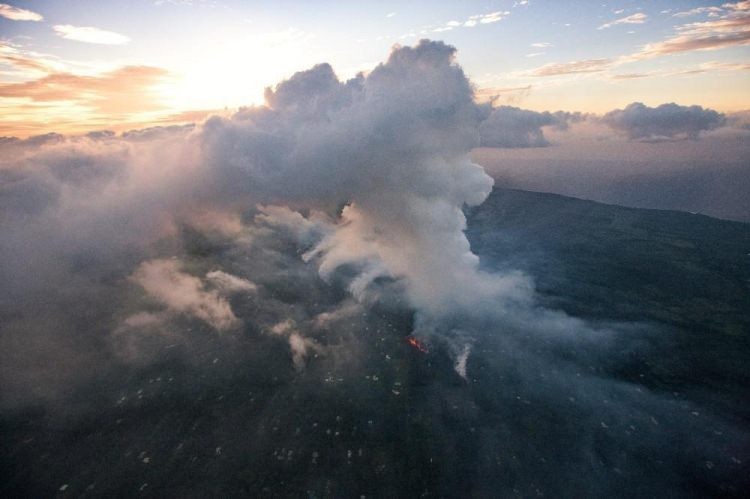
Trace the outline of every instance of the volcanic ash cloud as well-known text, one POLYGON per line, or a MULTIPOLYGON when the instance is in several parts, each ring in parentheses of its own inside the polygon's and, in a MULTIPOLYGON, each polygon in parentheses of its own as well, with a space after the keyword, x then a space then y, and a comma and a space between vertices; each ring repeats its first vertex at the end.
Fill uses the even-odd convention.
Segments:
POLYGON ((421 41, 417 46, 395 48, 388 60, 369 73, 345 82, 339 81, 329 65, 323 64, 299 73, 266 92, 266 106, 244 110, 231 118, 210 118, 200 135, 205 164, 213 166, 221 192, 234 192, 268 204, 319 206, 346 205, 339 218, 305 257, 316 261, 324 278, 343 265, 354 265, 361 273, 349 289, 360 296, 374 279, 385 276, 402 280, 409 303, 426 319, 437 319, 507 299, 526 299, 529 285, 522 276, 491 276, 478 271, 478 262, 463 232, 467 223, 461 208, 482 203, 490 193, 494 181, 469 159, 469 151, 479 143, 478 127, 488 110, 474 103, 472 87, 460 67, 454 63, 455 49, 440 42, 421 41))

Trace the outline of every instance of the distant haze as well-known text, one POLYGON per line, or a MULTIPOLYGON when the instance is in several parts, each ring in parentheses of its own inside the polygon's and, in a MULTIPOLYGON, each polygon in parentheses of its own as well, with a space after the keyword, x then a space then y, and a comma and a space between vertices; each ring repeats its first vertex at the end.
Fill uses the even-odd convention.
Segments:
POLYGON ((498 186, 555 193, 626 206, 695 212, 721 218, 750 222, 750 145, 745 137, 707 137, 697 141, 660 142, 656 143, 579 140, 563 142, 547 147, 502 149, 488 148, 474 149, 472 156, 495 179, 498 186))

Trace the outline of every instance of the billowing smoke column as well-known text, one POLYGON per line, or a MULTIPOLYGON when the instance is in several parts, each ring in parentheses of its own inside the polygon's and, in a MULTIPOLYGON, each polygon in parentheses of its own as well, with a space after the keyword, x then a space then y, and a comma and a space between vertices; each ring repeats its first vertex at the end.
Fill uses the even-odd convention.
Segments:
POLYGON ((523 278, 491 276, 478 272, 478 262, 463 232, 466 222, 461 208, 482 203, 492 190, 493 180, 469 160, 469 151, 478 144, 478 125, 486 116, 486 109, 475 104, 471 85, 459 66, 454 63, 455 49, 441 42, 421 41, 417 46, 396 48, 385 63, 378 66, 368 75, 340 83, 327 63, 302 72, 266 92, 267 107, 245 109, 230 119, 212 118, 205 125, 200 138, 205 164, 217 169, 221 192, 239 189, 259 202, 299 205, 346 205, 339 220, 304 258, 318 260, 323 278, 342 265, 354 265, 361 273, 349 288, 358 297, 375 278, 386 276, 403 280, 408 299, 424 323, 473 309, 482 300, 496 301, 518 295, 518 286, 526 287, 523 278))

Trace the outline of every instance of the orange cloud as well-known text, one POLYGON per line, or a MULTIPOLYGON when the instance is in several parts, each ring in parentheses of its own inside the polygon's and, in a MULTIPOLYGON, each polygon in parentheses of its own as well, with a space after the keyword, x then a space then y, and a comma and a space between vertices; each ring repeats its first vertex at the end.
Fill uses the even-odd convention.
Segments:
POLYGON ((713 73, 721 71, 746 71, 750 70, 750 63, 739 63, 711 61, 701 64, 696 67, 670 71, 656 71, 644 73, 630 73, 609 75, 608 77, 613 80, 623 80, 653 77, 662 77, 685 76, 706 73, 713 73))
MULTIPOLYGON (((171 75, 162 68, 146 66, 128 66, 98 75, 82 75, 65 72, 51 73, 37 79, 16 83, 0 83, 0 99, 3 109, 3 115, 0 119, 0 134, 19 134, 39 133, 53 129, 64 132, 87 130, 122 122, 124 126, 132 126, 134 118, 142 120, 142 114, 166 110, 155 90, 155 86, 167 80, 171 75)), ((25 65, 30 69, 45 70, 42 64, 36 65, 35 60, 22 58, 14 62, 19 65, 25 65)))
POLYGON ((3 3, 0 3, 0 16, 15 21, 43 21, 43 16, 35 12, 25 9, 20 8, 3 3))
POLYGON ((475 90, 475 99, 481 103, 488 102, 494 104, 501 102, 512 104, 522 100, 530 94, 532 88, 531 84, 525 86, 511 87, 486 87, 475 90))
POLYGON ((227 115, 227 110, 212 109, 208 110, 189 110, 167 115, 157 120, 160 123, 168 123, 172 124, 185 123, 195 123, 205 121, 209 116, 216 115, 227 115))
POLYGON ((610 59, 589 59, 585 60, 575 61, 564 63, 555 63, 547 64, 531 71, 530 75, 540 77, 554 76, 574 74, 600 72, 608 68, 614 62, 610 59))
POLYGON ((8 42, 0 42, 0 65, 8 66, 15 70, 47 73, 54 71, 48 62, 49 56, 43 56, 32 52, 28 52, 21 50, 16 46, 8 42))
POLYGON ((16 68, 42 72, 46 72, 50 69, 47 65, 40 61, 32 58, 25 57, 21 55, 6 54, 0 53, 0 62, 4 63, 16 68))
POLYGON ((719 18, 707 21, 686 24, 676 28, 677 34, 672 37, 660 42, 645 45, 641 51, 629 57, 632 60, 639 60, 677 53, 692 51, 698 51, 715 50, 727 47, 750 45, 750 0, 731 4, 724 4, 724 8, 730 9, 727 13, 719 18))
POLYGON ((148 88, 168 76, 168 72, 163 69, 149 66, 126 66, 105 74, 96 76, 77 75, 70 73, 53 73, 39 79, 25 82, 0 84, 0 97, 8 97, 25 98, 34 101, 83 100, 95 105, 100 111, 110 111, 121 107, 117 101, 123 99, 129 99, 137 96, 148 101, 148 88))

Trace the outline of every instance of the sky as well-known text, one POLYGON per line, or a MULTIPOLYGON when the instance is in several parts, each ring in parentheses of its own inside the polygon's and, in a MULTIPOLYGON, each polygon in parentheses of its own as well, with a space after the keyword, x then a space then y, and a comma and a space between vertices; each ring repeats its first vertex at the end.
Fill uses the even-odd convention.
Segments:
POLYGON ((0 4, 0 135, 24 137, 47 132, 76 133, 105 128, 119 131, 152 125, 197 121, 209 114, 263 103, 263 89, 321 62, 329 62, 342 80, 373 69, 396 44, 411 45, 424 38, 443 41, 458 48, 458 61, 476 88, 476 98, 538 111, 560 110, 602 114, 637 101, 653 107, 667 102, 704 106, 727 114, 750 108, 750 2, 668 1, 603 3, 592 1, 562 2, 541 0, 449 2, 296 2, 136 0, 132 1, 35 1, 0 4))

